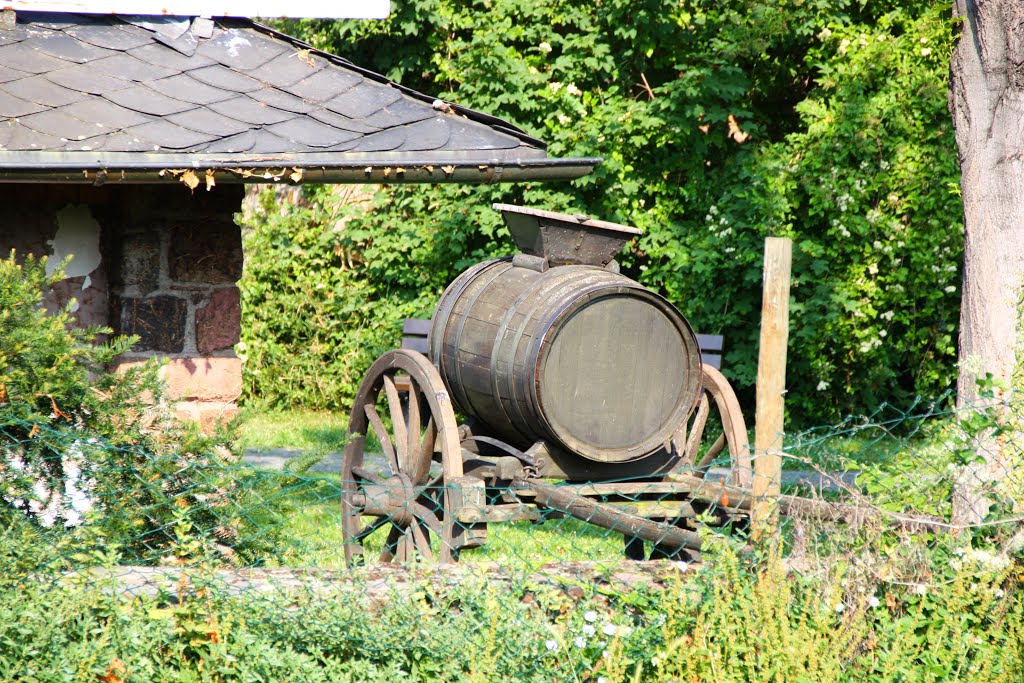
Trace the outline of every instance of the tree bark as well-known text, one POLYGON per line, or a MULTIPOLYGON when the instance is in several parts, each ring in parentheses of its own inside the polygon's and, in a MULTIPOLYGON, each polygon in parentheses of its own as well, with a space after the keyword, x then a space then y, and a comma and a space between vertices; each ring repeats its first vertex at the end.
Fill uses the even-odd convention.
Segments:
MULTIPOLYGON (((980 398, 977 381, 988 373, 1010 385, 1020 357, 1018 304, 1024 277, 1024 3, 1019 0, 954 0, 954 17, 961 19, 960 34, 951 60, 949 106, 954 122, 960 167, 965 226, 965 253, 959 357, 958 400, 961 407, 974 405, 980 398)), ((998 448, 992 439, 981 439, 979 445, 987 460, 983 465, 966 469, 954 497, 954 518, 961 523, 977 523, 988 508, 979 491, 1000 472, 998 448)))

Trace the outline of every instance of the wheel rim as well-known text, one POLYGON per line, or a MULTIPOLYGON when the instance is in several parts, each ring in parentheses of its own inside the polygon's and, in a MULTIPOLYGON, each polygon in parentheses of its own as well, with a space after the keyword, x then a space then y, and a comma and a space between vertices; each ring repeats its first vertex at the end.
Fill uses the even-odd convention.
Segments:
POLYGON ((454 559, 455 518, 452 512, 450 484, 462 476, 461 450, 453 408, 440 376, 426 357, 411 350, 396 350, 382 355, 369 369, 357 393, 349 421, 350 440, 346 448, 343 469, 342 519, 346 561, 351 565, 366 560, 365 542, 371 535, 387 528, 387 536, 378 559, 383 562, 404 562, 421 561, 446 563, 454 559), (381 450, 379 458, 367 451, 367 435, 373 433, 381 450), (399 391, 400 379, 407 381, 408 392, 399 391))

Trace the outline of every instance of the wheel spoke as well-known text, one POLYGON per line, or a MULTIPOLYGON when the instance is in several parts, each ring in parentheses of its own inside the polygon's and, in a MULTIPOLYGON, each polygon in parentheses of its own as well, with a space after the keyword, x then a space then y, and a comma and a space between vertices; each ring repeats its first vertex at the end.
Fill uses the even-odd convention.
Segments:
POLYGON ((421 477, 421 481, 416 483, 422 483, 429 475, 429 470, 433 457, 433 452, 436 440, 437 429, 432 414, 428 419, 424 431, 419 454, 419 462, 423 464, 424 470, 421 477))
POLYGON ((368 403, 364 405, 364 412, 380 443, 383 450, 394 473, 398 473, 400 470, 396 454, 389 435, 385 427, 381 418, 377 412, 376 405, 372 403, 368 403))
POLYGON ((440 537, 442 534, 442 529, 440 521, 433 511, 420 503, 414 502, 410 504, 410 509, 416 517, 421 520, 426 524, 428 528, 440 537))
POLYGON ((398 550, 396 560, 402 564, 408 563, 415 555, 415 550, 409 529, 405 529, 398 545, 398 550))
POLYGON ((359 531, 352 539, 354 543, 360 543, 367 537, 391 521, 389 517, 379 517, 359 531))
POLYGON ((430 562, 434 562, 434 557, 430 547, 429 539, 423 531, 419 522, 414 518, 410 525, 411 535, 412 544, 420 555, 426 560, 430 562))
POLYGON ((421 455, 420 439, 421 435, 421 411, 418 387, 412 382, 408 395, 408 402, 407 443, 406 449, 408 473, 415 484, 419 483, 424 473, 420 471, 421 455))
POLYGON ((695 470, 698 476, 705 476, 711 465, 718 456, 724 449, 726 444, 726 436, 722 432, 707 450, 700 462, 696 465, 695 470))
POLYGON ((694 418, 694 422, 688 439, 686 443, 684 456, 681 463, 687 466, 693 467, 696 461, 697 452, 701 442, 708 417, 710 405, 706 392, 702 392, 700 402, 694 418))
POLYGON ((402 529, 396 525, 392 524, 383 550, 380 557, 380 561, 385 563, 390 562, 395 560, 400 550, 400 541, 405 537, 402 529))
POLYGON ((407 472, 409 462, 408 431, 400 397, 392 377, 386 374, 382 378, 392 424, 398 468, 395 472, 407 472))
POLYGON ((351 470, 353 475, 367 481, 370 481, 371 483, 384 485, 386 483, 383 479, 362 467, 355 466, 351 470))

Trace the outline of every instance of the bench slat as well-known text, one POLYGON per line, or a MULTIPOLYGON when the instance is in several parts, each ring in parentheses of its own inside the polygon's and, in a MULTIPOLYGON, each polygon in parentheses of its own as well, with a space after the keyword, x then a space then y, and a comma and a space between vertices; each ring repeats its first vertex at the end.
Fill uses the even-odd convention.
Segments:
POLYGON ((416 336, 421 336, 425 337, 429 334, 431 323, 431 319, 405 319, 403 322, 403 335, 416 336))
POLYGON ((426 337, 417 336, 413 337, 403 337, 401 348, 418 352, 424 354, 428 354, 428 341, 426 337))
POLYGON ((696 334, 698 345, 702 352, 722 352, 724 339, 722 335, 718 335, 696 334))

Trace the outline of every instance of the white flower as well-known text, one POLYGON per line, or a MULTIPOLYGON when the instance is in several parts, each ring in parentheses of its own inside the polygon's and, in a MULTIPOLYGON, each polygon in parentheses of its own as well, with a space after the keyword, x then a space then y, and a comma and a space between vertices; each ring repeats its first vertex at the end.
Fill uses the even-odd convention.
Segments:
POLYGON ((545 646, 548 651, 557 651, 559 647, 557 642, 553 639, 549 639, 545 642, 545 646))
POLYGON ((816 389, 818 391, 824 391, 828 389, 829 385, 830 384, 826 381, 822 380, 817 384, 816 389))
POLYGON ((965 555, 968 559, 972 560, 984 568, 990 570, 999 571, 1004 569, 1009 566, 1010 561, 1008 556, 1004 554, 996 554, 983 549, 969 550, 965 555))
POLYGON ((924 48, 920 50, 920 54, 923 56, 927 56, 931 54, 933 49, 929 48, 924 48))
POLYGON ((563 86, 563 83, 553 81, 548 83, 548 87, 553 93, 557 93, 563 86))
POLYGON ((571 95, 578 96, 582 94, 582 92, 574 83, 570 83, 566 88, 566 91, 571 95))
POLYGON ((868 600, 869 607, 873 609, 878 607, 880 604, 880 600, 876 596, 872 595, 868 600))
POLYGON ((552 46, 548 42, 544 41, 539 44, 538 47, 542 52, 546 53, 550 53, 552 50, 552 46))
POLYGON ((49 499, 50 493, 44 480, 40 478, 35 481, 32 488, 33 494, 37 500, 41 502, 49 499))
POLYGON ((597 683, 608 683, 608 679, 606 677, 600 676, 597 679, 597 683))
POLYGON ((583 633, 588 636, 592 636, 596 634, 596 628, 591 624, 585 624, 582 629, 583 633))
POLYGON ((675 561, 674 564, 678 571, 682 573, 687 572, 689 568, 689 564, 684 561, 675 561))
POLYGON ((557 116, 559 123, 564 126, 568 125, 571 121, 570 117, 564 114, 560 113, 557 116))
POLYGON ((838 613, 844 612, 845 606, 842 602, 840 602, 835 605, 835 611, 838 613))
POLYGON ((81 524, 83 520, 80 514, 76 510, 72 509, 65 512, 65 527, 70 528, 81 524))
POLYGON ((586 647, 587 640, 583 637, 575 637, 574 643, 577 648, 582 648, 586 647))
POLYGON ((61 513, 62 501, 59 493, 54 492, 46 509, 39 517, 40 522, 44 527, 49 528, 53 527, 61 513))
POLYGON ((920 595, 923 595, 927 593, 927 587, 923 584, 917 584, 914 588, 915 592, 920 595))
POLYGON ((583 617, 585 621, 592 623, 597 620, 597 612, 591 610, 584 613, 583 617))
POLYGON ((602 627, 602 633, 608 636, 614 636, 616 632, 616 625, 608 623, 602 627))
POLYGON ((949 293, 953 293, 957 290, 955 286, 948 286, 944 288, 944 292, 949 293))

